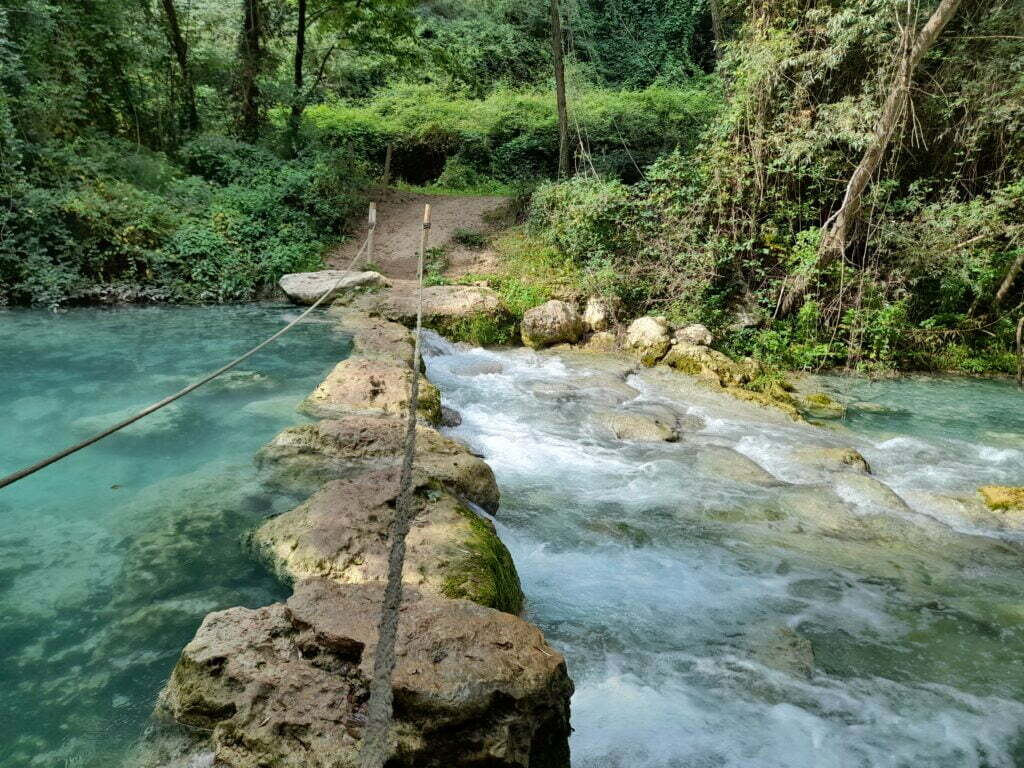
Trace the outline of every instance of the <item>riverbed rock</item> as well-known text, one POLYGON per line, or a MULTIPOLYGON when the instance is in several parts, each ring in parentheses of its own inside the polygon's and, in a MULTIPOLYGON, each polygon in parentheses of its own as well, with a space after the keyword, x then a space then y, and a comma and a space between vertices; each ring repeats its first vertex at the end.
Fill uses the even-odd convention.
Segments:
POLYGON ((612 301, 604 297, 598 296, 593 296, 588 299, 582 317, 584 331, 595 332, 607 331, 614 321, 615 313, 612 301))
POLYGON ((601 331, 590 334, 578 348, 580 351, 595 354, 606 354, 614 352, 618 346, 617 338, 614 332, 607 331, 601 331))
POLYGON ((387 283, 386 279, 378 272, 368 271, 322 270, 323 271, 286 274, 279 281, 279 286, 294 304, 313 305, 327 290, 332 291, 325 302, 329 303, 340 297, 383 288, 387 283))
POLYGON ((635 320, 629 327, 626 332, 624 343, 625 349, 632 351, 645 366, 652 366, 662 359, 671 346, 671 340, 667 323, 663 317, 642 317, 635 320))
MULTIPOLYGON (((338 585, 319 579, 301 583, 287 603, 257 609, 235 608, 208 615, 192 641, 186 646, 161 698, 161 707, 182 725, 209 731, 209 742, 218 762, 233 768, 354 768, 365 724, 369 681, 376 651, 381 589, 375 585, 338 585)), ((388 765, 397 768, 432 766, 451 768, 568 768, 569 701, 572 691, 563 656, 547 646, 539 630, 518 618, 465 601, 430 598, 410 590, 401 608, 393 683, 395 720, 390 736, 388 765)))
POLYGON ((570 343, 576 342, 583 333, 583 325, 575 308, 568 303, 558 300, 552 300, 524 312, 521 324, 521 333, 523 344, 533 348, 542 348, 565 342, 570 343))
POLYGON ((703 324, 695 323, 683 327, 676 330, 673 335, 673 343, 683 342, 685 343, 709 347, 713 343, 714 339, 710 331, 703 324))
POLYGON ((441 417, 440 426, 450 428, 454 428, 460 426, 462 423, 462 415, 456 410, 447 406, 442 405, 441 410, 441 417))
POLYGON ((707 445, 699 447, 697 458, 697 467, 706 474, 727 479, 739 483, 763 486, 772 486, 781 485, 779 480, 753 460, 730 448, 722 446, 707 445))
POLYGON ((1024 487, 987 485, 979 488, 979 492, 986 505, 992 510, 1020 512, 1024 511, 1024 487))
POLYGON ((789 627, 783 626, 763 626, 748 634, 748 642, 755 658, 766 666, 799 678, 810 679, 813 674, 815 662, 814 650, 810 640, 789 627))
MULTIPOLYGON (((353 357, 342 361, 300 405, 299 410, 313 418, 336 418, 355 413, 370 414, 401 415, 407 412, 412 372, 405 364, 359 357, 353 357)), ((419 382, 418 408, 421 417, 431 424, 438 424, 440 420, 440 396, 438 390, 422 376, 419 382)))
MULTIPOLYGON (((351 477, 367 470, 398 466, 402 463, 407 425, 404 419, 396 417, 353 416, 339 420, 326 420, 283 430, 257 454, 257 463, 269 484, 295 493, 312 492, 329 480, 351 477)), ((499 492, 493 472, 487 463, 468 452, 466 448, 429 427, 418 425, 417 430, 415 466, 454 493, 478 505, 492 514, 498 510, 499 492)))
POLYGON ((788 456, 793 460, 809 466, 830 471, 856 471, 871 475, 871 469, 869 463, 859 452, 852 448, 823 445, 807 445, 794 449, 788 456))
POLYGON ((751 380, 751 371, 745 366, 734 361, 724 354, 706 346, 694 344, 684 341, 676 341, 662 361, 662 363, 686 374, 706 379, 723 387, 743 385, 751 380))
MULTIPOLYGON (((385 582, 387 572, 388 536, 399 488, 400 468, 396 467, 327 483, 310 500, 289 512, 269 519, 251 535, 253 548, 266 559, 280 576, 292 582, 319 576, 341 583, 385 582)), ((407 538, 403 577, 405 583, 433 595, 469 599, 486 606, 514 613, 521 611, 523 598, 514 564, 490 521, 478 515, 433 480, 417 470, 416 475, 412 526, 407 538)))
POLYGON ((595 421, 619 440, 641 442, 677 442, 680 436, 674 425, 674 419, 670 420, 647 414, 620 410, 608 410, 595 413, 595 421))
POLYGON ((804 395, 799 398, 799 406, 802 411, 812 418, 823 419, 839 419, 844 417, 846 412, 845 406, 824 393, 817 392, 804 395))

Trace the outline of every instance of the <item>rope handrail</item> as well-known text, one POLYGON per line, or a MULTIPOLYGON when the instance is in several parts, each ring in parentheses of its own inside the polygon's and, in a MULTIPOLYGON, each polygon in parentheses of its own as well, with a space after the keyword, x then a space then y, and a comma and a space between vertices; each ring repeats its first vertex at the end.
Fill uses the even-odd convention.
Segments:
MULTIPOLYGON (((22 469, 0 478, 0 490, 37 472, 125 428, 147 416, 169 405, 229 371, 248 359, 296 326, 327 299, 340 285, 345 278, 343 273, 334 284, 326 291, 304 312, 270 337, 220 368, 208 374, 177 392, 143 409, 129 417, 83 440, 22 469)), ((369 241, 368 237, 343 272, 350 271, 364 251, 369 241)))

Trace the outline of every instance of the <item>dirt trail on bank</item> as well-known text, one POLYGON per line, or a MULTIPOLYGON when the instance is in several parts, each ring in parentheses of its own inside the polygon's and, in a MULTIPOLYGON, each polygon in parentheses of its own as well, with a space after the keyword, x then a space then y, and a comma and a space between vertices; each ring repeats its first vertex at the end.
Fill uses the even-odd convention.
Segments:
MULTIPOLYGON (((454 242, 453 237, 458 228, 491 233, 495 228, 486 215, 497 210, 507 203, 507 198, 496 196, 475 196, 457 197, 419 194, 387 189, 373 196, 377 203, 377 223, 373 263, 377 271, 394 280, 413 280, 416 273, 416 259, 422 228, 423 206, 428 203, 432 205, 432 225, 428 247, 444 247, 448 258, 447 276, 454 278, 469 273, 484 273, 493 271, 494 255, 488 248, 472 249, 454 242)), ((361 225, 352 239, 329 254, 327 258, 327 267, 340 269, 347 266, 360 247, 365 236, 365 225, 361 225)), ((365 255, 354 268, 362 267, 366 262, 365 255)))

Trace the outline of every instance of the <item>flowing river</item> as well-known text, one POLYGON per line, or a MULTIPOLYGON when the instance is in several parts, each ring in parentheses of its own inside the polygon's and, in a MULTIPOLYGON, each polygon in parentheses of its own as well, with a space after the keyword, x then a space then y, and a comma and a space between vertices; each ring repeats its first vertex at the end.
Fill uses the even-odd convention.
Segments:
POLYGON ((848 401, 867 401, 839 428, 810 427, 705 390, 673 371, 645 370, 635 373, 617 361, 586 356, 466 350, 435 339, 428 372, 465 421, 451 432, 486 458, 496 472, 503 495, 497 525, 514 556, 529 602, 529 616, 566 655, 577 689, 573 702, 573 764, 579 768, 835 767, 1012 766, 1024 764, 1024 553, 1017 533, 975 501, 981 483, 1024 483, 1024 420, 1020 395, 1011 383, 962 379, 907 379, 873 384, 859 379, 823 378, 819 385, 848 401), (683 437, 673 444, 613 440, 600 415, 610 410, 641 413, 678 424, 683 437), (856 448, 874 469, 870 477, 836 459, 847 448, 856 448))
MULTIPOLYGON (((682 375, 596 356, 465 349, 432 336, 427 370, 464 423, 450 432, 488 459, 504 494, 497 522, 521 574, 530 617, 565 654, 578 689, 573 700, 574 768, 835 768, 1006 767, 1024 764, 1024 538, 1009 518, 987 512, 976 500, 977 485, 1024 483, 1024 414, 1017 389, 1003 381, 911 378, 878 383, 826 376, 816 384, 844 401, 861 403, 839 424, 815 428, 705 390, 682 375), (637 414, 675 425, 681 439, 670 443, 615 440, 608 428, 608 414, 637 414), (873 473, 860 472, 848 449, 862 453, 873 473)), ((157 693, 205 613, 231 605, 262 605, 282 598, 287 592, 246 555, 239 539, 266 515, 289 509, 296 500, 267 494, 258 483, 251 456, 279 430, 300 420, 293 407, 349 349, 346 337, 328 323, 301 326, 218 385, 0 494, 0 766, 110 767, 141 734, 157 693)), ((290 307, 223 307, 0 313, 1 470, 22 466, 162 396, 270 334, 295 313, 290 307)))

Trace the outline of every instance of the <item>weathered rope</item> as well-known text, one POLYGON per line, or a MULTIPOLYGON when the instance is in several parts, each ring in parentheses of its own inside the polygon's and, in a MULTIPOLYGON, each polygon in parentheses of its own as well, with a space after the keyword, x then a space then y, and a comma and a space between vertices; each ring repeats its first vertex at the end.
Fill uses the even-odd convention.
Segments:
MULTIPOLYGON (((298 317, 283 328, 259 344, 222 367, 175 393, 145 408, 133 415, 90 437, 63 450, 11 474, 0 478, 0 489, 12 484, 41 470, 115 433, 174 402, 237 366, 295 327, 337 289, 345 276, 343 274, 320 298, 298 317)), ((349 271, 362 254, 367 242, 366 240, 344 272, 349 271)))
POLYGON ((417 273, 417 309, 414 353, 404 450, 399 489, 390 535, 391 544, 388 563, 388 572, 378 629, 378 641, 374 661, 367 715, 367 722, 360 751, 360 768, 383 768, 389 754, 393 703, 392 677, 395 664, 395 650, 403 586, 402 575, 406 550, 406 538, 409 531, 413 491, 412 475, 415 450, 420 367, 423 306, 423 281, 425 254, 430 227, 430 205, 425 207, 417 273))

